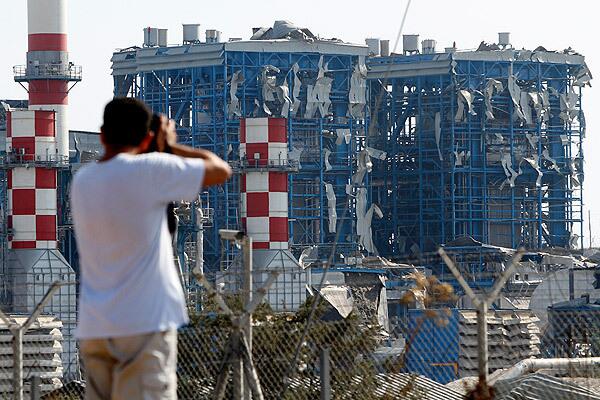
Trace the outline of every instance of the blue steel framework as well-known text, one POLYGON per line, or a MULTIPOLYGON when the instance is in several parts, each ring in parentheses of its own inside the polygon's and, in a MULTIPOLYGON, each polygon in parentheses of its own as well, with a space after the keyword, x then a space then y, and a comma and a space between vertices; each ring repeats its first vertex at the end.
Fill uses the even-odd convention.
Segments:
POLYGON ((389 79, 370 79, 370 105, 380 103, 369 138, 369 145, 388 150, 388 162, 376 165, 372 175, 372 198, 383 210, 384 218, 373 222, 374 240, 381 253, 388 256, 404 257, 433 251, 440 245, 462 236, 470 236, 483 243, 515 248, 521 245, 533 250, 548 247, 568 247, 575 234, 582 238, 582 193, 577 181, 582 181, 583 139, 585 126, 581 105, 581 87, 573 86, 574 78, 583 65, 549 62, 485 60, 485 55, 469 60, 447 55, 450 62, 447 69, 433 73, 419 67, 439 59, 439 55, 413 55, 369 59, 371 69, 376 66, 382 71, 389 71, 389 79), (547 123, 533 117, 534 124, 527 124, 517 118, 515 106, 507 89, 508 78, 512 74, 523 91, 550 92, 550 115, 547 123), (568 94, 572 87, 578 97, 574 108, 577 118, 568 124, 562 121, 560 95, 568 94), (487 120, 483 91, 490 78, 502 82, 504 89, 491 98, 495 119, 487 120), (473 93, 472 113, 467 113, 464 119, 456 118, 458 108, 457 97, 460 89, 473 93), (507 176, 500 159, 502 153, 509 153, 513 168, 520 173, 513 188, 506 182, 507 176), (543 175, 540 186, 535 185, 539 174, 523 159, 537 154, 543 175), (401 77, 393 77, 394 66, 402 66, 410 72, 404 72, 401 77), (559 168, 554 168, 542 155, 546 149, 559 168), (436 113, 439 113, 439 151, 436 139, 436 113), (528 141, 527 133, 534 138, 535 149, 528 141))
MULTIPOLYGON (((190 68, 183 63, 177 69, 160 69, 115 77, 115 96, 133 96, 143 100, 156 112, 164 113, 177 122, 179 142, 209 149, 230 162, 238 160, 239 132, 239 117, 230 115, 228 111, 232 75, 240 71, 244 78, 236 93, 240 103, 242 117, 265 116, 264 110, 255 104, 263 104, 262 75, 265 66, 275 66, 280 72, 276 73, 277 86, 287 82, 292 94, 294 87, 293 65, 298 63, 301 86, 299 98, 302 104, 295 117, 288 118, 289 148, 301 147, 300 170, 289 177, 289 205, 290 237, 292 248, 297 254, 304 246, 318 244, 321 257, 327 258, 336 239, 336 234, 328 231, 328 215, 325 183, 332 183, 337 197, 337 221, 338 238, 336 254, 350 254, 357 249, 357 241, 352 196, 347 195, 346 188, 356 167, 355 156, 364 146, 367 118, 357 119, 347 117, 351 76, 363 50, 354 55, 318 53, 315 46, 315 52, 265 51, 223 51, 221 64, 190 68), (324 117, 304 118, 308 86, 317 80, 320 58, 328 71, 324 74, 332 79, 330 113, 324 117), (350 143, 336 144, 336 129, 349 129, 351 133, 350 143), (331 169, 326 171, 325 149, 329 149, 331 169)), ((209 210, 213 220, 205 224, 204 243, 204 259, 207 269, 216 270, 222 257, 231 262, 233 254, 218 238, 218 229, 236 229, 240 228, 239 201, 239 178, 235 177, 225 186, 210 189, 201 197, 202 207, 209 210)), ((191 223, 180 230, 178 246, 182 255, 186 242, 195 241, 197 228, 191 223)), ((168 57, 168 48, 155 48, 156 56, 168 57)), ((128 58, 133 60, 135 52, 129 52, 128 58)))

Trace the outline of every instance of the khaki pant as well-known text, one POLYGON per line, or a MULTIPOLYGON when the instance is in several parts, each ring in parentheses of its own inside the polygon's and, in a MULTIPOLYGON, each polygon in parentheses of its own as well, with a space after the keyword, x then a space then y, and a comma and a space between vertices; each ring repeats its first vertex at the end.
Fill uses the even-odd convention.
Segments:
POLYGON ((82 358, 86 375, 86 400, 153 400, 164 399, 173 400, 177 399, 176 388, 177 330, 108 339, 96 339, 82 340, 80 344, 82 358))

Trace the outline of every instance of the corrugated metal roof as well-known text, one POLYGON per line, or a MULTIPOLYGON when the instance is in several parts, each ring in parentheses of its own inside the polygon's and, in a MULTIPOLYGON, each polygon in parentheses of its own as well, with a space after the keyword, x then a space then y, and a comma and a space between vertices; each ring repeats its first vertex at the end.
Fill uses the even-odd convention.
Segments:
POLYGON ((505 380, 497 382, 494 386, 497 400, 537 400, 542 399, 581 400, 600 400, 600 394, 582 386, 564 381, 558 378, 538 373, 527 375, 511 380, 505 380))
POLYGON ((316 40, 311 42, 307 41, 279 39, 281 40, 255 40, 210 44, 193 44, 169 47, 155 47, 135 49, 114 53, 111 59, 112 63, 112 74, 117 76, 149 71, 222 65, 225 61, 225 52, 253 52, 308 53, 339 55, 364 56, 368 55, 368 47, 363 45, 351 44, 341 42, 316 40))
POLYGON ((437 400, 463 400, 463 395, 439 383, 420 375, 405 373, 396 373, 392 374, 379 374, 377 378, 379 385, 374 394, 374 398, 386 396, 392 396, 393 398, 408 399, 437 400))
POLYGON ((586 59, 580 55, 554 52, 519 50, 502 50, 500 51, 460 51, 451 53, 422 54, 405 56, 397 55, 386 57, 378 57, 369 59, 369 79, 374 79, 398 77, 406 77, 432 75, 441 75, 450 73, 453 63, 459 61, 490 61, 507 62, 522 61, 576 65, 584 65, 586 59))
MULTIPOLYGON (((408 373, 392 373, 388 374, 378 374, 374 377, 377 381, 377 387, 372 394, 372 399, 389 398, 408 400, 463 400, 463 395, 439 383, 422 376, 408 373)), ((294 378, 290 379, 290 388, 310 387, 311 386, 319 385, 319 377, 310 380, 294 378)), ((352 379, 354 384, 360 384, 362 377, 356 376, 352 379)), ((336 398, 335 391, 332 396, 336 398)))

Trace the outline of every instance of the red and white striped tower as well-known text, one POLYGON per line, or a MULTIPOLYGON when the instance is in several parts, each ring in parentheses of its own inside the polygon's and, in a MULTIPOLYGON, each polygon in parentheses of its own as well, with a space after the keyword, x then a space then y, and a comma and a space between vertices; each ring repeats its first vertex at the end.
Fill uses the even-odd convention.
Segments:
POLYGON ((26 77, 29 84, 29 103, 30 109, 52 110, 56 111, 56 146, 58 157, 68 157, 69 149, 67 115, 69 81, 79 81, 81 77, 79 68, 70 64, 67 49, 67 0, 28 0, 28 47, 26 73, 26 77))
POLYGON ((52 160, 56 151, 55 111, 25 110, 14 110, 9 113, 7 132, 7 152, 10 156, 9 161, 13 167, 7 171, 7 192, 8 202, 7 213, 8 217, 7 224, 13 233, 8 239, 9 249, 57 249, 57 171, 48 160, 52 160), (45 162, 50 167, 41 167, 45 162))
POLYGON ((69 82, 81 81, 81 70, 69 62, 67 47, 67 0, 28 0, 28 42, 27 65, 15 67, 15 81, 28 84, 29 100, 29 110, 11 110, 8 118, 7 151, 11 168, 8 173, 8 223, 13 233, 9 240, 9 249, 57 249, 57 169, 68 165, 69 147, 67 113, 69 82))
POLYGON ((240 155, 243 172, 241 176, 240 190, 241 194, 241 216, 243 228, 253 239, 253 249, 258 250, 288 250, 289 231, 288 226, 288 173, 287 120, 283 118, 247 118, 240 121, 240 155))

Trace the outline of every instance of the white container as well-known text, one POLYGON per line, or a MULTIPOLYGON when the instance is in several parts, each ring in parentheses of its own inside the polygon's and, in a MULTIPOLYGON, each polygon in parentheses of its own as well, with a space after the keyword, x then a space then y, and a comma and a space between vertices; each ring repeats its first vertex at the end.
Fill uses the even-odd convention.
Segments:
POLYGON ((369 55, 372 56, 379 56, 380 54, 380 39, 376 38, 368 38, 364 40, 369 49, 369 55))
POLYGON ((210 30, 206 30, 206 43, 220 43, 221 39, 221 32, 217 30, 209 29, 210 30))
POLYGON ((158 45, 159 33, 157 28, 149 27, 145 28, 144 29, 144 44, 143 42, 144 47, 153 47, 158 45))
POLYGON ((200 41, 200 24, 183 24, 183 43, 195 43, 200 41))
POLYGON ((167 47, 168 43, 168 29, 158 29, 158 46, 163 47, 167 47))
POLYGON ((405 54, 408 53, 415 53, 419 51, 419 35, 413 34, 406 34, 408 35, 403 35, 403 50, 405 54))
POLYGON ((436 41, 431 39, 427 39, 422 41, 422 53, 425 54, 434 54, 435 52, 436 45, 436 41))
POLYGON ((510 32, 502 32, 498 33, 498 44, 501 46, 508 47, 511 45, 510 40, 510 32))
POLYGON ((388 40, 381 40, 380 43, 380 55, 383 57, 388 57, 390 54, 390 41, 388 40))

